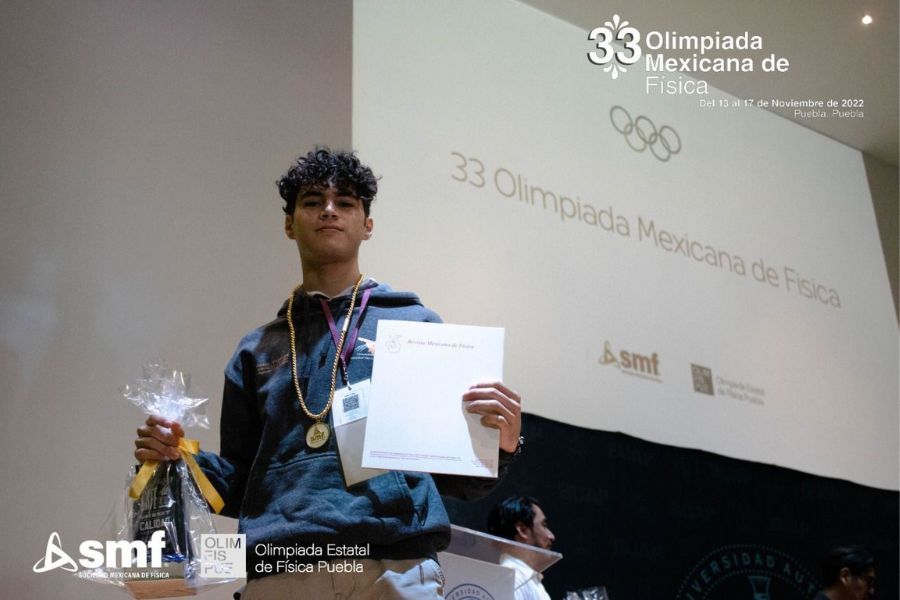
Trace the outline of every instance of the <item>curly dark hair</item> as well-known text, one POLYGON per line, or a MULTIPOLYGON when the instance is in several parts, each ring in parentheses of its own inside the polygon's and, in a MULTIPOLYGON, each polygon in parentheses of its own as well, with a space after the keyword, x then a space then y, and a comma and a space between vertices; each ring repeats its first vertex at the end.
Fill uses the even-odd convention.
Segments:
POLYGON ((320 146, 297 159, 288 170, 277 182, 279 193, 283 201, 283 209, 286 214, 293 214, 296 199, 311 188, 318 185, 332 186, 352 193, 361 200, 366 217, 369 215, 371 202, 375 199, 377 191, 377 180, 371 169, 360 161, 355 152, 333 151, 325 146, 320 146))

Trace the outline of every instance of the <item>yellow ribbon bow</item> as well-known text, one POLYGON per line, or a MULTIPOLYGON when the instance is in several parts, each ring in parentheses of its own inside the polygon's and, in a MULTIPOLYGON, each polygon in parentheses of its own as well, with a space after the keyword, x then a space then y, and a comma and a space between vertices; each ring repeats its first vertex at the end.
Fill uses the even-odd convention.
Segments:
MULTIPOLYGON (((224 506, 224 501, 200 468, 193 455, 198 453, 200 449, 199 440, 181 438, 178 447, 181 457, 188 466, 195 481, 212 509, 218 514, 224 506)), ((138 500, 150 479, 155 472, 160 461, 152 460, 147 460, 142 465, 139 471, 134 478, 128 492, 131 499, 138 500)))

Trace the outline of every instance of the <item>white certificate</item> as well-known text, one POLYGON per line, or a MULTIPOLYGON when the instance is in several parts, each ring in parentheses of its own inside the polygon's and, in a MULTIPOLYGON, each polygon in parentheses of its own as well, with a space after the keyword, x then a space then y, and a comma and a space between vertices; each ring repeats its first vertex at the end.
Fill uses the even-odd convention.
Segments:
POLYGON ((481 415, 465 412, 462 396, 474 383, 502 381, 504 329, 495 328, 415 322, 381 320, 378 324, 369 408, 362 460, 362 467, 492 477, 498 476, 499 430, 480 424, 481 415))

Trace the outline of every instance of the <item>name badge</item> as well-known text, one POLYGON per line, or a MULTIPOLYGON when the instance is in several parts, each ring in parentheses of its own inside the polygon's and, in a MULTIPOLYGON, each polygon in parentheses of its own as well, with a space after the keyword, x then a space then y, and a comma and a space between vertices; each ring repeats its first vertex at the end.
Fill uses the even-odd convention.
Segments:
POLYGON ((335 391, 332 412, 334 427, 345 425, 366 417, 368 413, 368 403, 371 380, 366 379, 335 391))

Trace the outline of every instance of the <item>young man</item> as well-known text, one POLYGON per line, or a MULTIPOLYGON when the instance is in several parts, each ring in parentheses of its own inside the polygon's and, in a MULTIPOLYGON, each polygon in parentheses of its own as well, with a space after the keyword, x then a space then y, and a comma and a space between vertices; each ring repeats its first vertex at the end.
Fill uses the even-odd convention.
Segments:
MULTIPOLYGON (((439 493, 470 499, 485 495, 497 480, 392 471, 348 488, 345 484, 329 418, 336 392, 371 378, 376 323, 381 319, 439 322, 439 317, 421 304, 418 297, 361 275, 358 257, 360 245, 372 235, 374 223, 369 210, 378 188, 375 176, 354 154, 320 148, 298 159, 278 183, 285 213, 284 233, 298 246, 303 281, 279 310, 275 319, 243 337, 226 370, 221 423, 221 453, 201 452, 197 460, 226 503, 222 514, 239 518, 239 531, 247 535, 249 583, 242 598, 441 598, 443 577, 434 558, 449 542, 449 521, 439 493), (283 548, 324 553, 309 558, 310 572, 282 572, 283 548), (334 572, 347 561, 328 552, 340 548, 361 549, 364 556, 352 556, 358 572, 334 572), (335 569, 320 569, 318 560, 330 560, 335 569)), ((501 474, 519 446, 521 421, 520 397, 499 381, 474 384, 461 398, 467 411, 482 415, 482 424, 500 429, 501 474)), ((176 459, 173 447, 184 433, 178 424, 152 416, 138 431, 135 455, 138 460, 176 459)), ((422 410, 428 410, 428 389, 422 389, 422 410)))
POLYGON ((816 595, 814 600, 865 600, 874 596, 875 590, 875 558, 869 551, 861 547, 852 545, 833 548, 828 554, 822 564, 822 575, 827 587, 816 595))
MULTIPOLYGON (((549 528, 547 518, 535 499, 530 497, 514 496, 508 498, 493 507, 488 519, 488 532, 497 536, 544 549, 550 549, 555 540, 555 536, 549 528)), ((502 554, 500 565, 515 569, 515 600, 551 600, 541 582, 542 576, 528 561, 528 556, 512 553, 502 554)))

